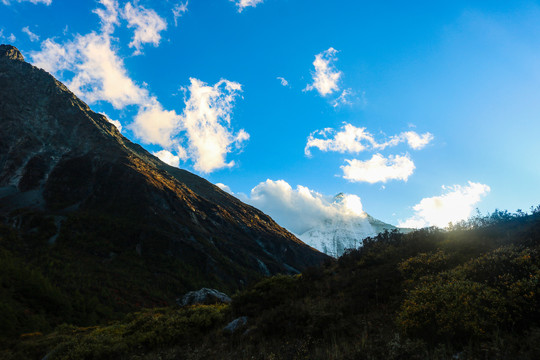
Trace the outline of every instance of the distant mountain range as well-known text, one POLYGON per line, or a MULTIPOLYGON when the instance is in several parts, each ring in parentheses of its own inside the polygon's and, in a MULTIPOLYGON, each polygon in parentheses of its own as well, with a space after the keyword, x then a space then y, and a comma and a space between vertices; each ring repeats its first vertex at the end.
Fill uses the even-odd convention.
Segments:
MULTIPOLYGON (((411 229, 397 228, 397 227, 383 222, 374 218, 366 213, 344 217, 334 218, 327 218, 314 227, 296 236, 307 244, 333 257, 338 257, 342 255, 346 249, 356 249, 362 245, 362 240, 368 237, 372 237, 386 230, 390 231, 395 229, 405 233, 412 231, 411 229)), ((334 197, 333 202, 338 204, 344 199, 345 195, 341 193, 334 197)))
POLYGON ((87 277, 106 277, 117 286, 121 286, 120 297, 125 301, 142 290, 136 287, 143 283, 149 298, 172 299, 180 293, 202 285, 233 289, 261 276, 279 273, 296 273, 325 260, 327 256, 306 245, 259 210, 240 201, 204 179, 187 171, 167 165, 138 145, 125 138, 105 116, 94 112, 61 83, 48 73, 27 63, 18 49, 8 45, 0 45, 0 220, 25 238, 35 236, 42 238, 46 246, 24 243, 25 255, 45 272, 51 272, 46 263, 37 261, 39 254, 46 252, 62 264, 70 264, 87 277), (137 276, 125 264, 137 264, 137 276))

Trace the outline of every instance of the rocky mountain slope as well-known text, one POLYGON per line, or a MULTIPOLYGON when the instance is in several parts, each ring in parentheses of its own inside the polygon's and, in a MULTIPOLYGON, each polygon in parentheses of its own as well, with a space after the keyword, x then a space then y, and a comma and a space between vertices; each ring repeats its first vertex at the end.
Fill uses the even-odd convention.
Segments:
MULTIPOLYGON (((141 274, 149 283, 164 284, 172 278, 183 278, 180 282, 189 291, 189 281, 195 278, 201 283, 220 284, 224 287, 235 288, 262 275, 297 272, 323 261, 326 256, 304 244, 262 212, 242 202, 205 180, 187 171, 169 166, 126 138, 102 115, 94 112, 63 85, 48 73, 29 64, 17 49, 8 45, 0 45, 0 219, 18 232, 40 235, 48 245, 48 252, 60 247, 79 260, 75 265, 86 264, 86 271, 94 271, 93 264, 99 264, 114 274, 116 262, 139 262, 141 274), (166 272, 164 264, 171 265, 166 272)), ((24 244, 25 251, 32 253, 32 245, 24 244)), ((126 275, 124 281, 135 281, 126 275)), ((58 253, 61 261, 67 260, 58 253)))

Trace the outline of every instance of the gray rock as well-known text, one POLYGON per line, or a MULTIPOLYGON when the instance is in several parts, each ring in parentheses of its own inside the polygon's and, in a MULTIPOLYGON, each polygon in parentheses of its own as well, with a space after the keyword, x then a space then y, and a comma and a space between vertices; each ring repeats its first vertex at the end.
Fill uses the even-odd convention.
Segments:
POLYGON ((236 332, 238 329, 246 325, 249 317, 243 316, 232 321, 226 326, 224 327, 223 331, 227 332, 232 333, 236 332))
POLYGON ((183 296, 184 297, 176 299, 176 303, 181 306, 185 306, 201 304, 206 305, 222 303, 231 303, 231 298, 227 295, 214 289, 203 288, 197 291, 192 291, 183 296))

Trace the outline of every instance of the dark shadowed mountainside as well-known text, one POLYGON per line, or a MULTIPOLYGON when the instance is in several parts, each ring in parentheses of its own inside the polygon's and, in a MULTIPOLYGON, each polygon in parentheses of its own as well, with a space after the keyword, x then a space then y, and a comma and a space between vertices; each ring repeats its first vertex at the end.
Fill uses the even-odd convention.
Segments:
POLYGON ((99 303, 104 299, 130 304, 150 305, 174 300, 174 296, 202 285, 212 286, 231 291, 262 276, 280 273, 295 273, 325 260, 326 256, 304 244, 262 212, 238 200, 204 179, 187 171, 169 166, 123 136, 103 115, 95 113, 63 85, 48 73, 27 63, 15 47, 0 44, 0 218, 11 235, 0 238, 0 245, 49 277, 53 285, 96 295, 99 303))

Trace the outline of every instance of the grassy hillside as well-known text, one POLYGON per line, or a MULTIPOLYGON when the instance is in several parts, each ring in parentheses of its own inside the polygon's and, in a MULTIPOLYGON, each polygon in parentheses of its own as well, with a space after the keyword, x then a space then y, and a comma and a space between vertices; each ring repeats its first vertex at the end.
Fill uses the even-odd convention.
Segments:
MULTIPOLYGON (((42 310, 43 318, 27 318, 27 323, 18 324, 29 333, 5 340, 5 350, 0 357, 10 359, 40 358, 55 348, 49 359, 393 359, 540 359, 540 207, 528 214, 497 211, 486 217, 479 216, 445 230, 430 228, 407 234, 387 232, 366 240, 362 249, 348 251, 340 258, 296 276, 274 276, 253 284, 235 295, 231 305, 156 308, 137 312, 100 326, 86 327, 62 325, 44 335, 26 326, 56 319, 55 309, 70 308, 74 325, 79 311, 60 285, 47 282, 47 278, 13 259, 1 268, 2 274, 20 270, 19 280, 5 285, 6 276, 2 275, 2 304, 10 304, 3 299, 20 299, 5 292, 23 291, 19 287, 29 287, 52 306, 42 310), (230 321, 241 316, 248 316, 247 325, 232 334, 222 330, 230 321)), ((25 294, 24 299, 30 301, 33 296, 25 294)), ((107 314, 95 314, 103 320, 107 314)))

